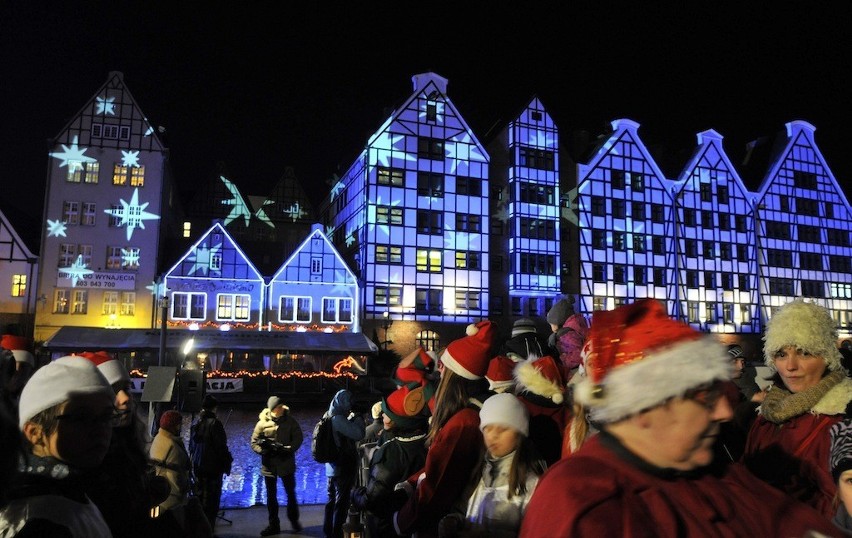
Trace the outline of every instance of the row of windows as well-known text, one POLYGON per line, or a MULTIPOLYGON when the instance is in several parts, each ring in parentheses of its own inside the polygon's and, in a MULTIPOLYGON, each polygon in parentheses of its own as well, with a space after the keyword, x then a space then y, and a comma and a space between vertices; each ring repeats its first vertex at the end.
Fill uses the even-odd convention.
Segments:
MULTIPOLYGON (((554 298, 521 297, 513 296, 511 299, 511 314, 517 316, 544 317, 554 304, 554 298)), ((504 297, 497 295, 491 295, 489 307, 490 313, 496 316, 504 315, 504 297)))
MULTIPOLYGON (((444 309, 443 296, 443 290, 427 288, 415 288, 415 312, 429 314, 442 314, 444 309)), ((374 304, 388 306, 403 306, 403 290, 402 286, 385 286, 374 288, 374 304)), ((475 310, 480 308, 480 301, 481 291, 455 290, 455 308, 465 310, 475 310)))
MULTIPOLYGON (((173 292, 172 297, 171 319, 198 321, 205 321, 208 295, 204 293, 184 292, 173 292)), ((249 321, 251 316, 251 296, 244 294, 216 294, 216 321, 249 321)), ((280 296, 278 306, 278 321, 284 323, 311 323, 312 319, 313 298, 308 296, 280 296)), ((353 303, 352 298, 323 297, 320 315, 320 323, 352 323, 353 315, 353 303)))
MULTIPOLYGON (((421 271, 441 271, 441 250, 418 249, 416 252, 416 259, 417 269, 421 271)), ((403 247, 399 246, 385 245, 376 245, 375 263, 380 263, 401 265, 404 261, 403 247)), ((460 269, 478 270, 482 268, 481 262, 482 254, 477 251, 455 251, 455 268, 460 269)))
POLYGON ((827 202, 820 203, 819 201, 810 198, 794 197, 795 204, 795 208, 791 207, 791 197, 784 195, 777 195, 778 201, 777 207, 780 211, 789 212, 795 212, 796 214, 816 217, 820 216, 820 207, 822 207, 822 216, 829 218, 834 218, 834 204, 827 202))
MULTIPOLYGON (((67 225, 95 226, 97 219, 97 204, 92 202, 64 201, 62 211, 62 220, 67 225)), ((119 227, 122 221, 121 216, 108 215, 108 227, 119 227)), ((112 204, 109 208, 114 211, 122 210, 122 205, 112 204)))
MULTIPOLYGON (((821 233, 822 228, 814 226, 800 224, 795 227, 798 233, 797 241, 820 244, 823 243, 836 246, 850 246, 849 230, 826 228, 825 241, 821 233)), ((774 221, 766 221, 766 234, 768 238, 787 240, 791 240, 794 227, 795 226, 789 223, 774 221)))
MULTIPOLYGON (((443 197, 445 190, 445 175, 431 172, 417 172, 417 195, 437 198, 443 197)), ((377 171, 377 184, 382 185, 404 187, 405 170, 397 168, 379 167, 377 171)), ((455 193, 459 195, 482 196, 482 179, 464 176, 457 176, 455 193)))
MULTIPOLYGON (((416 215, 416 227, 418 233, 434 235, 442 235, 444 232, 444 212, 435 210, 418 209, 416 215)), ((455 232, 469 232, 474 233, 481 232, 482 216, 477 214, 455 213, 455 232)))
POLYGON ((699 315, 701 303, 693 301, 688 301, 686 305, 687 314, 687 318, 690 323, 717 323, 720 321, 724 323, 734 323, 735 321, 740 323, 749 323, 751 320, 751 305, 745 304, 722 303, 721 310, 722 314, 720 319, 718 312, 718 304, 714 302, 709 302, 703 303, 704 307, 704 313, 703 320, 699 315), (738 307, 739 313, 739 319, 735 320, 735 307, 738 307))
MULTIPOLYGON (((57 289, 54 295, 53 314, 79 314, 84 315, 88 313, 88 290, 81 290, 57 289)), ((103 292, 102 314, 110 315, 135 316, 136 293, 131 291, 122 292, 112 291, 103 292)))
MULTIPOLYGON (((107 246, 104 267, 111 270, 135 270, 139 268, 141 249, 137 247, 111 246, 107 246)), ((93 245, 63 243, 59 245, 59 252, 58 267, 70 267, 80 255, 81 258, 86 267, 92 267, 93 245)))
MULTIPOLYGON (((66 181, 70 183, 80 183, 95 184, 99 183, 100 163, 96 162, 86 162, 70 161, 68 165, 68 169, 66 177, 66 181)), ((112 184, 116 186, 124 186, 143 187, 145 180, 145 166, 125 166, 116 162, 113 167, 112 184)))
MULTIPOLYGON (((644 220, 646 217, 646 206, 650 205, 651 211, 651 221, 655 223, 665 223, 665 207, 663 204, 651 203, 649 204, 641 201, 631 201, 631 217, 635 220, 644 220)), ((591 214, 594 216, 607 216, 608 214, 606 203, 607 198, 600 196, 591 196, 591 214)), ((611 199, 611 213, 614 218, 626 218, 626 200, 618 199, 611 199)))
POLYGON ((91 128, 91 136, 94 138, 129 140, 131 131, 130 126, 96 123, 92 123, 91 128))

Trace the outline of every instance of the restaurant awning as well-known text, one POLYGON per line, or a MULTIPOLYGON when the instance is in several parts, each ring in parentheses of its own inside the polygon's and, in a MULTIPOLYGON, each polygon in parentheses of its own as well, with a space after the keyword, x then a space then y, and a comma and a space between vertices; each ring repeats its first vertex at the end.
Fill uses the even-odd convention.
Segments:
MULTIPOLYGON (((333 333, 316 332, 216 331, 177 329, 167 329, 165 347, 170 350, 178 350, 192 337, 194 349, 260 350, 287 353, 346 353, 369 354, 378 352, 378 346, 362 333, 343 332, 333 333)), ((161 334, 159 329, 113 329, 82 327, 62 327, 44 343, 44 347, 52 351, 91 351, 100 350, 113 351, 124 350, 159 349, 161 334)))

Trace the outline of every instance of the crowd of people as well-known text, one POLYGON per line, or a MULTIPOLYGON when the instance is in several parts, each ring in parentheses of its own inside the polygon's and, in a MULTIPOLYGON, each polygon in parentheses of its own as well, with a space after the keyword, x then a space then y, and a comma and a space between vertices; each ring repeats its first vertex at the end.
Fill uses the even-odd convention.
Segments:
MULTIPOLYGON (((368 537, 717 536, 852 536, 852 384, 832 317, 827 309, 799 298, 777 309, 767 323, 762 352, 772 379, 758 379, 740 344, 724 344, 668 316, 662 303, 651 299, 592 314, 591 324, 574 309, 572 296, 558 299, 543 321, 551 327, 549 338, 541 338, 536 320, 518 319, 504 340, 497 325, 487 320, 469 325, 464 335, 437 352, 417 348, 402 359, 392 375, 397 388, 362 413, 349 389, 335 393, 324 416, 330 422, 337 455, 325 465, 328 493, 322 530, 326 537, 340 538, 356 521, 368 537)), ((0 536, 213 536, 224 477, 233 461, 214 397, 208 396, 184 446, 182 413, 172 410, 161 413, 157 435, 151 440, 130 393, 130 378, 123 364, 102 351, 60 358, 34 371, 31 354, 3 354, 0 417, 3 456, 0 466, 0 536)), ((280 534, 278 477, 284 488, 291 532, 301 533, 294 458, 305 437, 282 397, 271 395, 259 415, 249 443, 259 457, 267 495, 268 521, 260 536, 280 534)))

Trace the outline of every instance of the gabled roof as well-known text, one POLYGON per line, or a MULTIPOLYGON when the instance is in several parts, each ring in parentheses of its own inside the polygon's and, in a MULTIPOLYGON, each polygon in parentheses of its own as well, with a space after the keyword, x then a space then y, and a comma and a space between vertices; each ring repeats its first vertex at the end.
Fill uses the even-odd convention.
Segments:
POLYGON ((342 258, 337 250, 328 238, 323 232, 321 224, 314 224, 311 232, 301 245, 297 247, 271 279, 272 282, 283 281, 294 283, 311 281, 303 279, 294 263, 293 263, 301 253, 318 254, 313 246, 313 241, 319 238, 322 242, 322 254, 333 254, 335 261, 335 265, 329 268, 323 267, 323 271, 330 270, 334 278, 330 280, 324 277, 319 281, 323 283, 351 286, 357 286, 357 278, 342 258))
POLYGON ((728 172, 737 184, 738 188, 745 194, 747 190, 737 170, 733 165, 723 147, 723 136, 713 129, 709 129, 697 134, 697 145, 691 157, 679 175, 676 184, 678 194, 691 187, 687 183, 696 167, 704 160, 714 160, 717 162, 707 164, 716 169, 723 169, 728 172))
POLYGON ((221 224, 217 222, 197 241, 179 261, 166 272, 166 278, 203 278, 210 279, 263 281, 263 277, 221 224), (218 270, 211 268, 209 263, 212 257, 217 255, 221 257, 221 264, 218 270))
POLYGON ((6 262, 19 261, 32 262, 37 261, 37 257, 33 254, 21 238, 6 216, 3 211, 0 211, 0 261, 8 261, 6 262))

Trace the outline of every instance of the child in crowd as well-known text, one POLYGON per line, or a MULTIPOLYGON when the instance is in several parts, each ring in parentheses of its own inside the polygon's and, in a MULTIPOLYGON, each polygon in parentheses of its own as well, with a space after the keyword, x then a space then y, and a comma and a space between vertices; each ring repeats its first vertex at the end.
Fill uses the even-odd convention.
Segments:
POLYGON ((83 474, 99 465, 107 452, 116 416, 113 405, 114 395, 109 383, 92 363, 81 357, 63 357, 37 370, 23 389, 19 403, 19 425, 24 435, 26 446, 26 461, 9 494, 9 502, 0 512, 0 529, 5 535, 95 537, 113 536, 99 510, 82 491, 81 482, 83 474))

